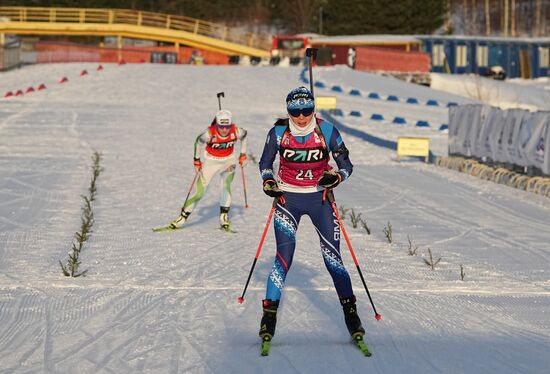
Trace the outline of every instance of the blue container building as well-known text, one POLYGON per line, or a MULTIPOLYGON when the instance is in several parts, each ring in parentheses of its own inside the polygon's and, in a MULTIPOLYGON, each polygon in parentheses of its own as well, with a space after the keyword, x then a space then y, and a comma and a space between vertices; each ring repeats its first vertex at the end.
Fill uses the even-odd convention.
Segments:
POLYGON ((469 73, 483 75, 489 75, 490 70, 496 66, 501 66, 508 78, 532 78, 545 77, 549 76, 550 56, 550 38, 514 38, 467 36, 450 36, 424 35, 416 37, 423 41, 423 51, 429 53, 431 57, 431 71, 444 73, 461 74, 469 73))

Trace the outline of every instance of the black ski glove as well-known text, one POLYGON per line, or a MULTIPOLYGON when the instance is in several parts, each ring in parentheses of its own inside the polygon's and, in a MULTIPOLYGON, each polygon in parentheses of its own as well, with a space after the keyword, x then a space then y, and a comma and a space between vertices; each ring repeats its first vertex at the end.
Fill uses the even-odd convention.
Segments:
POLYGON ((273 179, 266 179, 263 183, 263 190, 266 195, 276 198, 282 196, 284 192, 279 188, 275 180, 273 179))
POLYGON ((334 188, 340 184, 342 180, 342 176, 337 172, 333 170, 328 170, 324 171, 323 176, 318 180, 318 184, 320 187, 327 188, 334 188))

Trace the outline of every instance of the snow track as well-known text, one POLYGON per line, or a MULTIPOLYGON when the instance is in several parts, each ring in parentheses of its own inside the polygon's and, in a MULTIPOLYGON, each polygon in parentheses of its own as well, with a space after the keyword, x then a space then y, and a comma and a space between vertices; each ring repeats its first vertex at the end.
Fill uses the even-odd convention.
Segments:
MULTIPOLYGON (((335 191, 338 205, 360 212, 373 233, 369 236, 363 228, 353 229, 349 218, 343 220, 382 321, 376 321, 345 242, 340 247, 350 274, 373 357, 364 358, 348 336, 334 287, 323 263, 317 234, 307 217, 302 220, 297 234, 298 244, 280 308, 279 322, 269 357, 259 358, 258 328, 265 283, 275 255, 275 244, 271 227, 242 305, 235 302, 244 286, 271 204, 262 192, 256 164, 245 167, 249 208, 245 209, 240 176, 234 180, 231 219, 238 234, 225 234, 218 229, 218 179, 214 180, 183 231, 154 233, 150 229, 167 223, 177 215, 193 176, 193 140, 210 122, 217 108, 216 92, 225 91, 222 106, 231 110, 238 124, 249 130, 249 151, 259 159, 267 131, 277 117, 284 115, 284 96, 299 83, 299 68, 132 65, 108 65, 100 72, 85 64, 31 66, 1 75, 0 93, 24 83, 47 83, 48 90, 0 102, 0 373, 93 373, 403 373, 544 373, 550 365, 550 268, 550 199, 410 160, 397 163, 393 151, 377 147, 351 135, 343 134, 355 166, 353 176, 335 191), (81 196, 87 192, 93 150, 103 155, 94 210, 94 230, 81 255, 84 278, 65 278, 57 262, 65 259, 80 223, 81 196), (441 261, 433 272, 424 262, 428 247, 441 261), (382 231, 391 221, 394 241, 389 245, 382 231), (416 256, 409 256, 407 235, 418 249, 416 256), (91 73, 83 79, 71 75, 85 68, 91 73), (59 75, 69 75, 68 84, 54 84, 59 75), (460 281, 460 265, 465 268, 465 281, 460 281)), ((398 88, 400 97, 437 98, 456 101, 455 97, 379 77, 366 78, 354 71, 318 68, 315 73, 327 82, 391 95, 398 88)), ((342 96, 341 103, 346 110, 370 111, 440 121, 445 115, 444 109, 342 96)), ((400 127, 343 117, 345 125, 391 141, 398 135, 428 136, 444 153, 446 134, 407 125, 400 127)))

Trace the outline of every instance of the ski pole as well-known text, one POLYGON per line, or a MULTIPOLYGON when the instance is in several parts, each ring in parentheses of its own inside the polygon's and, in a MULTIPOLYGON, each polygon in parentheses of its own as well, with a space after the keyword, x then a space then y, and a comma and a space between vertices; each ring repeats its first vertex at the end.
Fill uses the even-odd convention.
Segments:
POLYGON ((318 49, 316 48, 307 48, 306 51, 306 57, 309 57, 308 62, 309 76, 310 86, 310 90, 313 97, 314 95, 314 91, 312 67, 313 61, 316 58, 318 49))
POLYGON ((363 284, 371 304, 374 311, 376 320, 379 320, 383 317, 377 312, 371 296, 364 278, 357 259, 346 231, 343 225, 335 203, 332 191, 328 191, 327 195, 328 199, 331 204, 343 234, 352 257, 354 261, 363 284))
POLYGON ((246 187, 244 171, 244 168, 241 164, 242 179, 244 195, 245 203, 245 208, 248 208, 247 198, 246 187))
POLYGON ((185 200, 183 206, 184 209, 189 198, 191 192, 193 188, 196 181, 198 174, 199 176, 200 171, 197 170, 192 182, 185 200))
POLYGON ((243 292, 241 296, 237 298, 238 303, 241 304, 245 301, 244 296, 246 292, 248 286, 254 269, 260 254, 268 228, 278 201, 278 198, 274 198, 273 204, 266 223, 262 236, 253 261, 243 292))
POLYGON ((221 101, 220 97, 224 97, 224 92, 220 92, 216 94, 218 95, 217 96, 219 105, 219 110, 221 110, 221 101))

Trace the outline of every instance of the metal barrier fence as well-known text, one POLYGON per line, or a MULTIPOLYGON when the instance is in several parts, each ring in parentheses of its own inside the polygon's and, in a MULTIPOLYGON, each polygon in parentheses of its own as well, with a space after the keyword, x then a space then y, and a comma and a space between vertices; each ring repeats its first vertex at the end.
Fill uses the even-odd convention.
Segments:
POLYGON ((504 165, 511 169, 533 168, 539 174, 550 176, 550 112, 541 111, 537 112, 531 112, 521 109, 502 110, 498 108, 480 105, 462 105, 449 108, 449 154, 482 160, 489 164, 504 165))
POLYGON ((21 46, 19 41, 14 41, 4 45, 0 44, 0 71, 7 70, 16 67, 20 66, 21 62, 20 55, 20 46, 21 46))

